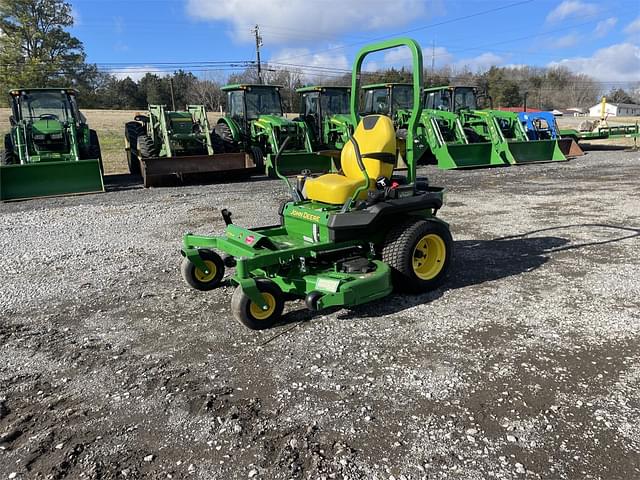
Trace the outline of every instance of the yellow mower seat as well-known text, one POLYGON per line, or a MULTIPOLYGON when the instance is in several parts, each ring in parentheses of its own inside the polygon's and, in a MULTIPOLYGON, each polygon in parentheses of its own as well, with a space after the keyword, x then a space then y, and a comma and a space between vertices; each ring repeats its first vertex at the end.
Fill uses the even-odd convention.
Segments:
MULTIPOLYGON (((375 182, 378 177, 382 176, 390 178, 392 176, 396 155, 396 136, 394 126, 390 118, 382 115, 370 115, 363 118, 359 123, 353 136, 358 144, 369 179, 369 190, 375 189, 375 182), (366 157, 370 154, 376 158, 366 157)), ((308 179, 305 184, 307 198, 320 202, 340 205, 346 202, 364 182, 364 177, 358 165, 356 154, 352 143, 348 140, 341 152, 342 174, 326 174, 314 179, 308 179)), ((367 199, 367 189, 360 194, 359 200, 367 199)))

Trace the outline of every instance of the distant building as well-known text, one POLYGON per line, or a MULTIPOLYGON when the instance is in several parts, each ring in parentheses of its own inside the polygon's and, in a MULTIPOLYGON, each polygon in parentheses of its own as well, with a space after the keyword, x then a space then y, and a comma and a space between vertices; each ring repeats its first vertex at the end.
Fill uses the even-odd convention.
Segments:
MULTIPOLYGON (((612 103, 607 102, 605 105, 605 116, 640 116, 640 104, 612 103)), ((594 117, 600 117, 602 108, 601 103, 599 103, 589 108, 589 116, 594 117)))

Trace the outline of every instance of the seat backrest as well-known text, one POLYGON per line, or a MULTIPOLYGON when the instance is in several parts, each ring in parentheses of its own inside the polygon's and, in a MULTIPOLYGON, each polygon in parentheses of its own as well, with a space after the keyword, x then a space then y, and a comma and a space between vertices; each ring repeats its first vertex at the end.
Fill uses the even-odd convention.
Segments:
MULTIPOLYGON (((374 182, 379 176, 391 178, 393 171, 396 153, 396 136, 393 122, 389 117, 382 115, 368 115, 361 119, 353 135, 359 147, 368 176, 374 182), (366 158, 364 154, 376 154, 378 153, 389 154, 393 156, 394 162, 387 161, 384 154, 378 158, 366 158)), ((358 165, 357 159, 353 145, 351 141, 347 141, 341 152, 341 165, 344 175, 351 179, 361 180, 363 176, 358 165)))

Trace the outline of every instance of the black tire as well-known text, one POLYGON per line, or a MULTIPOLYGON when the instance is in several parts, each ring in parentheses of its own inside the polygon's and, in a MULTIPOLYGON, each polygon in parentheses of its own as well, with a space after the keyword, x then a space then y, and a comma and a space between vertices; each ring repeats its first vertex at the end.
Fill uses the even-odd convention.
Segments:
POLYGON ((463 129, 469 143, 482 143, 486 141, 482 136, 477 133, 474 129, 469 127, 466 127, 463 129))
POLYGON ((215 154, 220 153, 224 153, 226 152, 225 143, 220 136, 216 133, 215 129, 210 132, 210 135, 212 143, 213 150, 215 154))
POLYGON ((220 138, 223 144, 223 150, 226 152, 233 153, 239 151, 237 146, 231 130, 228 124, 224 122, 220 122, 214 127, 214 131, 216 135, 220 138))
POLYGON ((101 154, 101 149, 97 133, 95 130, 89 130, 89 138, 90 142, 87 151, 88 159, 98 159, 99 163, 100 170, 102 175, 104 175, 104 169, 103 162, 101 154))
POLYGON ((205 274, 192 263, 188 258, 184 258, 181 265, 181 271, 183 278, 188 285, 197 290, 204 291, 208 291, 217 288, 220 284, 223 278, 225 271, 225 265, 221 257, 215 252, 207 250, 200 250, 199 254, 201 258, 207 265, 211 271, 210 274, 205 274))
POLYGON ((145 134, 141 134, 143 135, 138 136, 137 142, 137 146, 138 154, 141 159, 148 158, 152 158, 157 156, 158 152, 152 138, 145 134))
POLYGON ((382 260, 391 267, 394 288, 398 291, 417 293, 428 291, 438 288, 445 281, 453 255, 453 240, 448 228, 440 222, 420 219, 410 219, 393 228, 387 235, 382 251, 382 260), (425 257, 424 250, 428 252, 425 257))
POLYGON ((245 293, 239 285, 232 295, 231 309, 235 319, 247 327, 253 330, 263 330, 271 327, 280 319, 284 306, 284 295, 278 286, 270 280, 264 279, 256 279, 258 289, 263 295, 269 304, 269 311, 265 313, 266 317, 262 318, 255 317, 258 315, 257 307, 245 293))
POLYGON ((260 147, 254 146, 250 150, 251 155, 257 171, 261 173, 265 171, 264 155, 260 147))
POLYGON ((0 165, 11 165, 18 164, 19 161, 14 151, 11 136, 10 134, 6 134, 4 140, 4 150, 0 151, 0 165))
POLYGON ((141 169, 137 150, 138 138, 144 131, 143 127, 139 122, 133 121, 125 123, 125 139, 127 148, 126 150, 129 172, 133 175, 141 175, 141 169))

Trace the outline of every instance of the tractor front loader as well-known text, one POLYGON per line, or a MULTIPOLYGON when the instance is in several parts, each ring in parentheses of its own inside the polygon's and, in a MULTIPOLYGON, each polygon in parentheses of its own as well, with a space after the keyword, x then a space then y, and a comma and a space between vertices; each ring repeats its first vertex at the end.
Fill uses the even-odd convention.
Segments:
POLYGON ((100 146, 96 132, 90 129, 85 118, 78 109, 75 89, 48 88, 44 89, 14 89, 9 92, 11 108, 10 124, 12 129, 4 137, 4 150, 0 151, 0 200, 5 201, 47 196, 103 192, 102 164, 100 146))
POLYGON ((584 156, 584 152, 577 142, 572 136, 560 137, 560 130, 557 124, 555 117, 552 112, 544 111, 542 112, 519 112, 518 116, 530 140, 538 140, 553 139, 557 140, 561 151, 567 157, 584 156))
POLYGON ((223 153, 222 141, 211 130, 204 105, 189 105, 185 111, 168 111, 164 105, 150 105, 146 114, 136 116, 134 121, 125 124, 125 146, 130 172, 142 176, 145 187, 167 186, 183 183, 203 183, 220 180, 224 175, 248 173, 255 171, 255 164, 243 153, 223 153))
POLYGON ((259 171, 264 165, 265 174, 275 176, 273 161, 276 153, 280 151, 285 139, 289 137, 286 148, 281 152, 279 170, 286 175, 298 174, 304 170, 319 173, 335 170, 335 166, 331 157, 314 152, 310 133, 306 124, 302 121, 288 120, 284 114, 280 94, 281 87, 272 85, 235 84, 222 87, 228 96, 227 111, 224 117, 219 120, 214 131, 222 139, 225 151, 235 152, 242 151, 250 154, 259 171))

